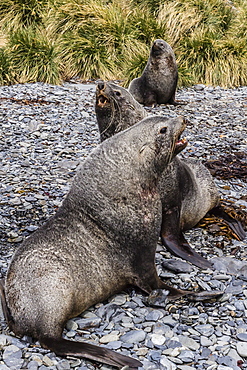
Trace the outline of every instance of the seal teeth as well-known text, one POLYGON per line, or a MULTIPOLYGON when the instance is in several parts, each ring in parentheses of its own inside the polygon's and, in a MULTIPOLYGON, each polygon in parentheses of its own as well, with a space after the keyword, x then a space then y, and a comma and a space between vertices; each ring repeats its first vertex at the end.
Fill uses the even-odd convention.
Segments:
POLYGON ((108 101, 108 99, 103 95, 99 95, 98 98, 98 103, 97 101, 98 106, 103 107, 108 101))

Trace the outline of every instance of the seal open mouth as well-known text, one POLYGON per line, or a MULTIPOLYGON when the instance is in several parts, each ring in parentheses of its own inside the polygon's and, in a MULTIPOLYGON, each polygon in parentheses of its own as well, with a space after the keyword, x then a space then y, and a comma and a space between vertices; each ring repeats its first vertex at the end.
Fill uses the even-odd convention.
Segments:
POLYGON ((181 135, 184 130, 184 128, 183 128, 178 135, 176 140, 175 142, 174 155, 176 155, 180 152, 187 146, 188 142, 186 138, 181 138, 181 135))
POLYGON ((102 108, 109 102, 107 98, 102 94, 100 94, 97 98, 97 105, 102 108))
POLYGON ((176 141, 175 146, 175 154, 178 154, 180 152, 187 146, 188 142, 186 138, 182 138, 181 140, 180 138, 176 141))

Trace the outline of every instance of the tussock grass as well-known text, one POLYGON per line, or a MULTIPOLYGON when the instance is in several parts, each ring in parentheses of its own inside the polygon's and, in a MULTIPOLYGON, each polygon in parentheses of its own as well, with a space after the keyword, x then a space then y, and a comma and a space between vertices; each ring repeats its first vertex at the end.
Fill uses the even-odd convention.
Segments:
POLYGON ((8 55, 5 50, 4 48, 0 48, 0 85, 8 85, 14 82, 15 81, 13 73, 9 59, 8 55))
POLYGON ((165 40, 173 47, 178 62, 180 86, 196 83, 201 83, 231 87, 247 84, 247 0, 228 1, 222 0, 133 0, 120 0, 0 0, 0 19, 4 35, 8 40, 6 47, 1 53, 0 66, 0 83, 7 81, 29 82, 38 81, 58 83, 62 80, 77 76, 83 79, 123 79, 125 87, 134 78, 140 76, 146 64, 152 42, 159 37, 165 40))
POLYGON ((180 71, 180 77, 182 77, 183 85, 187 83, 182 71, 186 71, 189 78, 189 83, 204 83, 210 85, 219 85, 223 87, 233 87, 247 84, 247 76, 246 72, 247 58, 247 39, 246 28, 247 6, 241 1, 234 2, 234 6, 227 2, 222 0, 183 0, 179 1, 166 2, 160 9, 158 16, 159 21, 164 21, 167 25, 168 42, 174 47, 180 71))
POLYGON ((43 33, 43 30, 28 28, 11 32, 7 50, 12 67, 12 68, 18 82, 20 83, 40 81, 44 82, 48 82, 52 84, 56 84, 61 82, 61 77, 59 69, 60 65, 59 55, 55 46, 48 36, 43 33))
POLYGON ((1 0, 0 5, 0 20, 2 24, 2 27, 8 31, 12 31, 17 30, 24 27, 28 27, 32 25, 38 25, 42 24, 42 23, 46 8, 47 10, 51 1, 47 0, 1 0))

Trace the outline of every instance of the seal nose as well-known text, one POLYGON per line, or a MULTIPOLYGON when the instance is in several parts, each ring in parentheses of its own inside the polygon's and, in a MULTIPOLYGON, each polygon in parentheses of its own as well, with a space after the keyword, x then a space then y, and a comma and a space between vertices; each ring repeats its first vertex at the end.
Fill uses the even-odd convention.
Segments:
POLYGON ((154 41, 153 46, 156 50, 157 49, 164 47, 165 43, 163 40, 158 39, 154 41))
POLYGON ((99 90, 104 90, 105 88, 105 83, 104 82, 100 82, 100 84, 99 82, 97 86, 99 90))

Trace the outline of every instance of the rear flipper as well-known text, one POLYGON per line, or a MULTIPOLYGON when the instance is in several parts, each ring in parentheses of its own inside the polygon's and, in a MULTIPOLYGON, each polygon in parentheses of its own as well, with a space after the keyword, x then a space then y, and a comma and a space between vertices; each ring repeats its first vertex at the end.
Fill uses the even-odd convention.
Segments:
POLYGON ((131 369, 138 369, 138 367, 142 367, 142 363, 137 360, 113 351, 104 347, 96 346, 88 343, 71 341, 62 338, 58 339, 50 338, 40 338, 40 342, 42 346, 51 350, 60 356, 73 356, 81 358, 86 358, 110 365, 115 367, 120 368, 127 366, 131 369))
POLYGON ((233 233, 237 240, 244 240, 246 236, 246 234, 240 221, 237 220, 232 217, 227 213, 225 212, 221 206, 217 206, 209 211, 209 213, 214 215, 217 217, 221 218, 231 229, 233 233))
POLYGON ((163 216, 161 230, 161 237, 162 243, 172 254, 190 262, 195 265, 201 268, 212 268, 212 264, 191 248, 184 237, 180 229, 180 215, 177 208, 172 208, 167 213, 163 213, 163 216))

